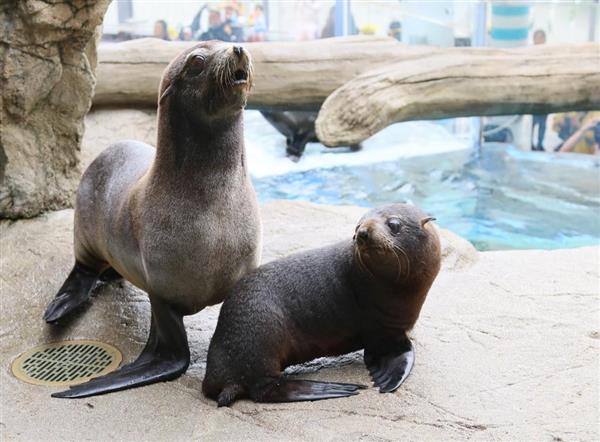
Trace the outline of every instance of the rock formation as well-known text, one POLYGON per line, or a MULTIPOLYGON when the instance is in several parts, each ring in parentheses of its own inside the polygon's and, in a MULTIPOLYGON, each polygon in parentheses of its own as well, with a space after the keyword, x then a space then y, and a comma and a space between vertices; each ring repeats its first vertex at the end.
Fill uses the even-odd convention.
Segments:
POLYGON ((45 210, 62 208, 70 205, 80 176, 79 164, 80 146, 83 130, 83 118, 89 109, 95 81, 94 73, 95 53, 97 30, 102 21, 110 0, 69 0, 58 2, 35 0, 4 0, 0 10, 0 43, 1 77, 0 100, 1 116, 0 139, 0 218, 32 217, 45 210))

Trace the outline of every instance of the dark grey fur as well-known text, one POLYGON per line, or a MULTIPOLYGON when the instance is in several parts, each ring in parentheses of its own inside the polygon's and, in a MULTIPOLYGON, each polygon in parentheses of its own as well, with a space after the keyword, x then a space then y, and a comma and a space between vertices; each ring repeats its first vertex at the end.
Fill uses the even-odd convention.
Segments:
POLYGON ((267 402, 323 399, 354 394, 360 386, 349 384, 329 384, 291 380, 281 377, 285 367, 323 356, 342 354, 365 348, 365 361, 381 391, 393 391, 403 382, 412 366, 412 346, 406 335, 416 321, 427 293, 440 268, 440 244, 435 228, 427 222, 431 219, 415 207, 402 205, 390 205, 371 211, 358 223, 355 239, 298 254, 264 265, 241 280, 224 301, 217 327, 209 348, 206 376, 203 385, 204 394, 219 401, 219 405, 228 405, 240 396, 267 402), (388 225, 392 219, 399 222, 399 233, 393 233, 388 225))

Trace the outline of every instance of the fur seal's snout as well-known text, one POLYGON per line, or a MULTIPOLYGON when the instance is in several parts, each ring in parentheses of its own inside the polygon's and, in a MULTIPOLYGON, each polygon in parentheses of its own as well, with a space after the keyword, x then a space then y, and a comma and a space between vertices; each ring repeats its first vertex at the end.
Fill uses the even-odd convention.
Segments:
POLYGON ((239 86, 246 86, 242 90, 248 91, 252 85, 252 62, 249 54, 242 46, 231 46, 224 51, 222 63, 216 63, 216 77, 224 88, 236 88, 239 86))
POLYGON ((227 118, 241 111, 246 104, 247 96, 253 84, 253 71, 251 57, 247 50, 242 47, 214 41, 200 43, 184 52, 167 67, 160 86, 159 104, 167 106, 166 100, 174 101, 168 105, 173 106, 194 119, 209 123, 227 118))

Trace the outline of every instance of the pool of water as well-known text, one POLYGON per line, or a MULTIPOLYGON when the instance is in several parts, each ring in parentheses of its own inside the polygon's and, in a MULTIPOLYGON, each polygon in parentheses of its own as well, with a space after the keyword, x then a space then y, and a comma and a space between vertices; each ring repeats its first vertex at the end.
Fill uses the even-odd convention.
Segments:
POLYGON ((261 174, 254 176, 254 184, 261 201, 276 199, 307 200, 317 203, 340 205, 347 204, 369 207, 392 202, 408 202, 416 204, 435 217, 438 224, 468 239, 480 250, 521 249, 551 249, 600 244, 600 161, 596 157, 573 154, 546 154, 522 151, 502 145, 483 145, 478 154, 470 149, 451 150, 433 155, 399 158, 369 164, 335 165, 331 167, 315 167, 274 175, 261 174))

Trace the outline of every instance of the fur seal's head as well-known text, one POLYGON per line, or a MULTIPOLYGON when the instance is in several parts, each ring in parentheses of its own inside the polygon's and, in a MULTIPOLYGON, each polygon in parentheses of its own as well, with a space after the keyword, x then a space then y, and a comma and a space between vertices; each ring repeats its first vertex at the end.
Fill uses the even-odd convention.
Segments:
POLYGON ((413 284, 432 280, 438 274, 441 258, 439 238, 431 221, 436 219, 425 214, 415 206, 403 204, 392 204, 373 209, 365 214, 357 224, 354 236, 354 255, 358 265, 364 272, 374 278, 394 284, 413 284))
POLYGON ((159 107, 167 105, 171 108, 176 107, 194 119, 204 121, 217 120, 240 112, 246 104, 247 95, 252 85, 253 80, 251 59, 249 54, 243 47, 216 41, 206 41, 184 51, 169 64, 163 75, 159 90, 159 107))

